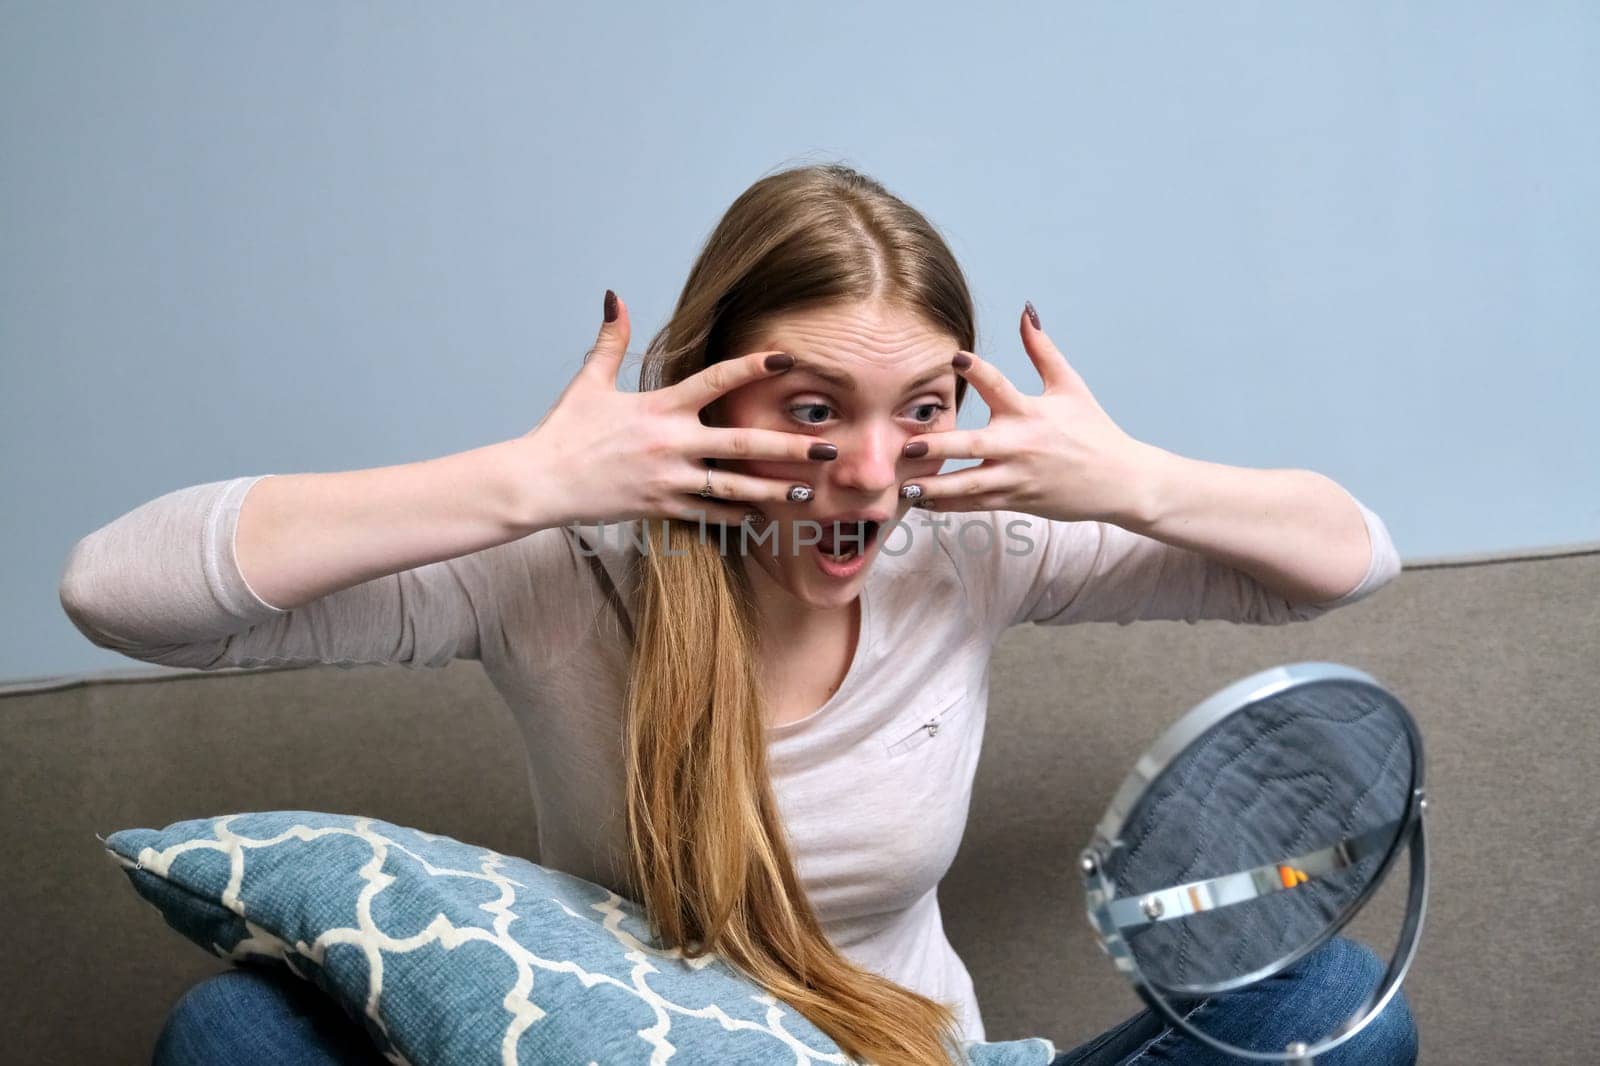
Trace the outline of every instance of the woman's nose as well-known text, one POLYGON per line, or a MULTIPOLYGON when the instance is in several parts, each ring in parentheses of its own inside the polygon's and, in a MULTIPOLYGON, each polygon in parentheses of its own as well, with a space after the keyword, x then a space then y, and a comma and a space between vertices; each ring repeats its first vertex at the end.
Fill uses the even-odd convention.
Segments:
POLYGON ((898 489, 899 476, 897 466, 907 435, 893 424, 869 424, 861 427, 845 439, 834 436, 839 445, 838 459, 826 464, 836 483, 866 494, 878 494, 898 489))

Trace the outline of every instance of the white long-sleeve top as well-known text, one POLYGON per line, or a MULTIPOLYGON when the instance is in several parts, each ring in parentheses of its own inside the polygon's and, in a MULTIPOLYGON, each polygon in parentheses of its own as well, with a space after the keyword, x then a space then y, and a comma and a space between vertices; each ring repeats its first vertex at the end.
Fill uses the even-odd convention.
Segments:
MULTIPOLYGON (((802 883, 831 941, 852 961, 955 1008, 969 1041, 986 1037, 970 974, 946 938, 935 891, 961 843, 986 716, 990 656, 997 638, 1010 625, 1217 619, 1262 625, 1307 620, 1368 595, 1399 573, 1400 559, 1382 520, 1357 499, 1370 535, 1370 565, 1361 582, 1339 599, 1310 605, 1290 603, 1248 575, 1209 557, 1102 522, 1048 520, 1013 510, 907 516, 903 529, 886 531, 863 585, 859 641, 846 677, 825 704, 800 720, 769 726, 769 768, 802 883)), ((287 611, 263 601, 246 583, 236 561, 234 534, 241 501, 261 474, 181 488, 141 505, 77 542, 68 556, 60 587, 62 607, 91 642, 148 662, 203 669, 253 665, 390 663, 439 668, 455 658, 478 659, 519 722, 531 764, 543 864, 621 891, 626 867, 621 714, 628 661, 638 523, 549 528, 501 545, 367 581, 287 611)))

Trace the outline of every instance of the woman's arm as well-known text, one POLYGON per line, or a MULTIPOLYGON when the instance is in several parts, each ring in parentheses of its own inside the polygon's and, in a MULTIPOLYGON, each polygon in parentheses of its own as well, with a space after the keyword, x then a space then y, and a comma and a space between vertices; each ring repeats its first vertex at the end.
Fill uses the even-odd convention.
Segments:
POLYGON ((268 475, 251 488, 239 507, 235 544, 240 574, 259 599, 285 610, 363 581, 501 544, 554 524, 554 516, 539 511, 541 474, 527 464, 540 453, 529 439, 519 439, 415 463, 344 472, 268 475))
POLYGON ((556 497, 555 486, 542 480, 530 439, 519 444, 489 447, 414 464, 346 474, 254 475, 182 488, 150 500, 81 539, 69 553, 59 589, 63 610, 92 643, 150 662, 198 668, 282 664, 395 662, 440 667, 453 658, 476 658, 489 641, 503 642, 502 612, 512 609, 519 634, 538 618, 537 603, 570 602, 583 574, 564 530, 546 525, 538 500, 556 497))
POLYGON ((1381 546, 1370 542, 1369 523, 1351 495, 1332 479, 1310 470, 1242 468, 1187 458, 1156 447, 1141 444, 1141 475, 1131 481, 1139 492, 1117 524, 1135 533, 1201 553, 1245 572, 1292 604, 1315 604, 1338 600, 1355 591, 1369 573, 1381 546))
POLYGON ((991 526, 988 536, 967 535, 967 543, 1004 546, 976 554, 959 551, 960 539, 945 535, 976 601, 990 604, 990 630, 997 636, 1005 627, 1029 622, 1048 625, 1094 622, 1129 624, 1136 621, 1222 619, 1245 624, 1274 625, 1310 620, 1371 595, 1400 573, 1402 562, 1383 520, 1337 483, 1330 482, 1362 521, 1363 573, 1336 597, 1288 595, 1248 571, 1206 551, 1135 532, 1120 523, 1140 524, 1139 520, 1119 514, 1119 521, 1061 521, 1013 511, 992 511, 948 516, 959 523, 977 521, 991 526))

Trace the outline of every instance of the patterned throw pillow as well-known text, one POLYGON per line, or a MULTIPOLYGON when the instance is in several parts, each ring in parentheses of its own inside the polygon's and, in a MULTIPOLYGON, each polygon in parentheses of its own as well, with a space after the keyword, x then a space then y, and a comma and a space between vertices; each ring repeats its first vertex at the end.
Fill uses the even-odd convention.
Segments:
MULTIPOLYGON (((340 1003, 391 1060, 416 1064, 623 1064, 853 1063, 808 1019, 712 955, 694 961, 660 948, 636 903, 587 880, 445 837, 360 816, 300 811, 270 811, 179 822, 162 830, 126 829, 104 839, 107 850, 172 927, 221 958, 278 961, 340 1003)), ((964 1050, 975 1066, 1045 1066, 1056 1054, 1051 1040, 966 1043, 964 1050)))

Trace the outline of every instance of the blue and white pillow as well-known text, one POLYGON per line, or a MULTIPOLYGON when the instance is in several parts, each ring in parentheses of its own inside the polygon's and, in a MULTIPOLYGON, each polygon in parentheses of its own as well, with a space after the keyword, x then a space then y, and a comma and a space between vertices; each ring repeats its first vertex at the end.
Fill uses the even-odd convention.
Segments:
MULTIPOLYGON (((338 1001, 392 1061, 416 1064, 604 1063, 615 1064, 853 1063, 837 1045, 803 1015, 744 977, 717 955, 692 960, 659 947, 638 904, 584 879, 451 839, 365 817, 293 810, 237 814, 175 823, 163 830, 127 829, 105 838, 107 850, 172 927, 223 959, 279 961, 338 1001)), ((1051 1040, 1035 1039, 965 1044, 973 1066, 1045 1066, 1056 1054, 1051 1040)))

